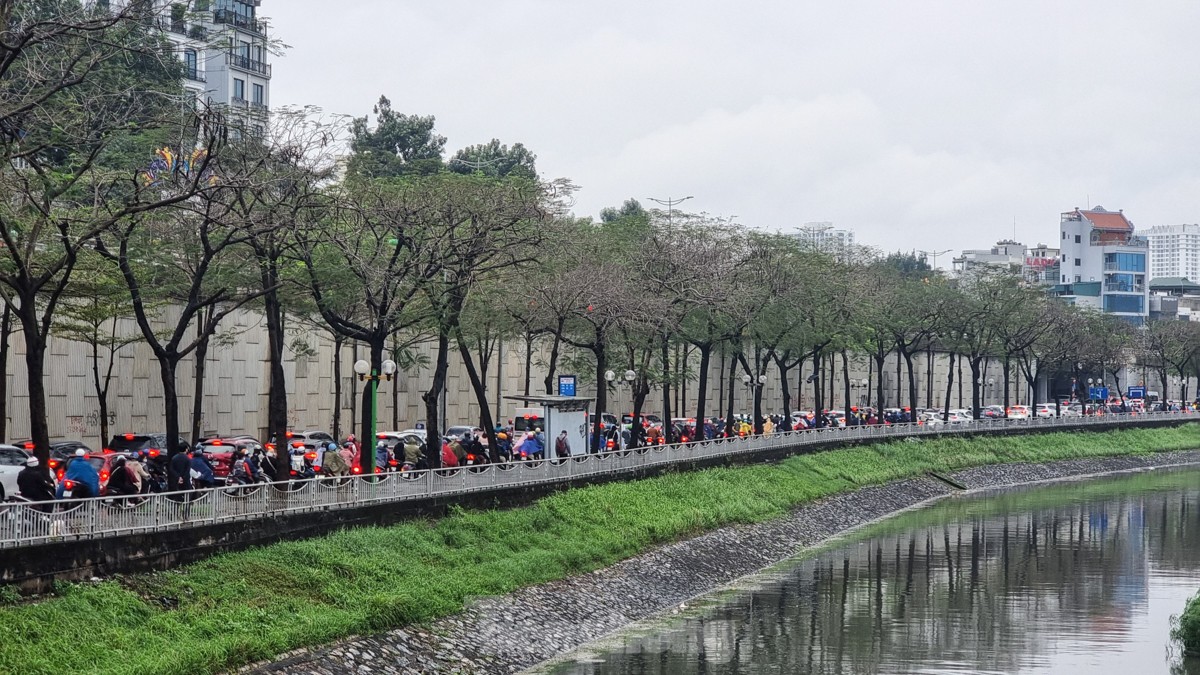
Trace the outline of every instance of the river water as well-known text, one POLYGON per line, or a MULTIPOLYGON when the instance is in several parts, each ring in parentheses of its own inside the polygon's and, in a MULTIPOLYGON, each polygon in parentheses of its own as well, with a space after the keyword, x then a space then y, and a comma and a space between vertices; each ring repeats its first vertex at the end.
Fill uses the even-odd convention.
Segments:
POLYGON ((1169 645, 1170 615, 1179 613, 1200 584, 1200 470, 1186 469, 1032 487, 951 499, 889 519, 756 578, 742 588, 714 595, 675 617, 626 631, 550 671, 575 675, 775 673, 912 673, 916 674, 1009 673, 1065 675, 1103 673, 1200 675, 1200 663, 1184 660, 1169 645))

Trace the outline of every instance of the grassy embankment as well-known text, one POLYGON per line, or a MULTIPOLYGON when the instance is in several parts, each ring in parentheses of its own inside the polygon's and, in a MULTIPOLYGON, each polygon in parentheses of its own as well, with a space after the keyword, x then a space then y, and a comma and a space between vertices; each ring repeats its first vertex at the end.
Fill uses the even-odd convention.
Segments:
POLYGON ((470 596, 501 594, 517 588, 599 568, 659 544, 730 524, 761 521, 781 516, 792 507, 824 496, 920 474, 1002 462, 1040 461, 1200 448, 1200 423, 1175 428, 894 442, 795 457, 778 464, 711 470, 577 489, 549 496, 526 508, 492 512, 460 511, 437 521, 344 531, 317 539, 279 544, 221 556, 176 571, 96 583, 64 586, 54 598, 0 608, 0 673, 195 673, 221 671, 295 648, 428 620, 458 611, 470 596))

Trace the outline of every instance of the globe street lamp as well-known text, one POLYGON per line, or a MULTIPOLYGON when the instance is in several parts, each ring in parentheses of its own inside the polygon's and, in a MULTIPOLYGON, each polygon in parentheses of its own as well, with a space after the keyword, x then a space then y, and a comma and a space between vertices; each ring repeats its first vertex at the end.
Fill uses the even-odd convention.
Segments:
POLYGON ((397 364, 390 359, 382 362, 381 367, 381 373, 372 370, 371 365, 368 361, 359 359, 353 366, 354 371, 358 376, 360 381, 366 382, 363 393, 363 408, 369 410, 369 418, 364 420, 363 441, 360 446, 360 465, 365 475, 375 475, 376 469, 381 467, 376 467, 376 455, 373 444, 376 440, 378 411, 377 406, 377 394, 378 382, 382 379, 391 380, 397 369, 397 364))

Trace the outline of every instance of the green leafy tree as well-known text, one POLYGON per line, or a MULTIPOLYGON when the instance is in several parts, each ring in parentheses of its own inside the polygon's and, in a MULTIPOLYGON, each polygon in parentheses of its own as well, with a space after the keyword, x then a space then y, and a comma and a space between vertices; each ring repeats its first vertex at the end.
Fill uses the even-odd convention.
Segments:
POLYGON ((443 155, 446 139, 434 132, 435 120, 433 116, 406 115, 395 111, 386 95, 381 97, 373 109, 376 121, 373 129, 367 116, 353 119, 351 126, 351 155, 347 168, 350 175, 368 178, 388 178, 411 175, 429 175, 443 170, 443 155))
POLYGON ((493 138, 489 143, 469 146, 458 151, 454 155, 447 163, 449 170, 462 174, 479 173, 492 178, 500 178, 508 176, 520 177, 532 180, 537 180, 536 156, 519 142, 511 147, 501 144, 499 140, 493 138))
POLYGON ((203 188, 201 177, 218 141, 210 126, 181 106, 180 66, 167 41, 149 26, 153 15, 147 3, 135 3, 110 11, 68 0, 35 0, 0 4, 0 175, 0 292, 19 324, 25 347, 31 437, 43 462, 48 455, 45 355, 55 316, 82 252, 96 236, 118 221, 188 200, 203 188), (193 171, 158 177, 172 186, 168 191, 144 179, 144 171, 153 158, 148 149, 165 144, 175 147, 202 147, 193 171))

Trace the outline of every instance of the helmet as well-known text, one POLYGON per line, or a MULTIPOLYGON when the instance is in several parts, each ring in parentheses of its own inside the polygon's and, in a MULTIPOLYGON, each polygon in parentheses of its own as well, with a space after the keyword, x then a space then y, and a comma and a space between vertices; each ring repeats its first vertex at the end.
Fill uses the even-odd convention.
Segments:
POLYGON ((347 440, 342 443, 342 447, 348 448, 352 448, 353 444, 351 440, 347 440))
POLYGON ((82 448, 78 448, 74 453, 76 457, 85 457, 87 453, 85 452, 87 451, 82 448))
POLYGON ((39 461, 36 457, 32 457, 27 458, 25 462, 25 466, 30 467, 35 467, 39 466, 39 461))
POLYGON ((337 444, 333 442, 329 442, 326 446, 326 449, 330 451, 336 451, 338 448, 337 444))
POLYGON ((507 440, 508 437, 506 433, 502 432, 501 432, 497 434, 497 439, 500 440, 507 440))
POLYGON ((194 455, 202 455, 205 453, 205 449, 203 445, 198 444, 194 450, 194 455))

